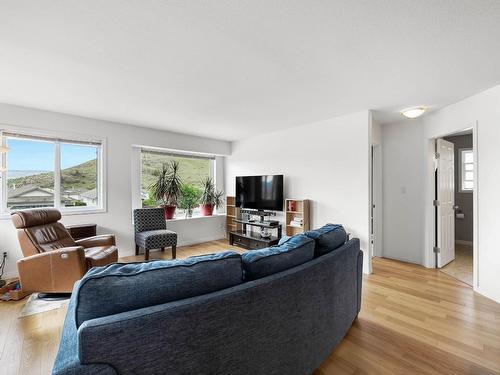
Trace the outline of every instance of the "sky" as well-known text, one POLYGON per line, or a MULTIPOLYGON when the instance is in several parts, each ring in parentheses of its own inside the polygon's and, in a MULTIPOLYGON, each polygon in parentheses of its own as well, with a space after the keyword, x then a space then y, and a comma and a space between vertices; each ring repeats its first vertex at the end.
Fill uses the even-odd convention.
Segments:
MULTIPOLYGON (((50 171, 54 171, 54 151, 55 147, 53 143, 37 141, 14 139, 7 139, 7 145, 9 148, 7 155, 7 165, 9 170, 50 171)), ((62 169, 68 168, 96 158, 96 148, 91 146, 86 146, 70 144, 61 144, 61 165, 62 169)))

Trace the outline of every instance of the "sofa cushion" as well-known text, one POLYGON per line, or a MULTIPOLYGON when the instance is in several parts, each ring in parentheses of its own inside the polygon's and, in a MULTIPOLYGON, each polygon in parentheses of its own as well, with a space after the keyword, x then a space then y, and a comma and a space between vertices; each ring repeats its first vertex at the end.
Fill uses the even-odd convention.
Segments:
POLYGON ((327 224, 322 227, 318 229, 305 232, 305 235, 315 241, 315 257, 323 255, 331 251, 336 249, 345 243, 347 239, 347 234, 345 230, 342 225, 336 224, 327 224))
POLYGON ((117 263, 102 267, 92 268, 75 286, 74 293, 76 293, 75 321, 78 327, 87 320, 95 318, 192 297, 208 293, 233 286, 242 283, 242 267, 240 254, 229 251, 221 253, 198 256, 180 260, 164 261, 157 261, 142 263, 117 263))
POLYGON ((242 255, 243 268, 244 272, 244 278, 247 280, 253 280, 285 270, 304 263, 314 258, 314 241, 303 235, 300 234, 289 238, 280 245, 270 247, 258 250, 250 251, 242 255))

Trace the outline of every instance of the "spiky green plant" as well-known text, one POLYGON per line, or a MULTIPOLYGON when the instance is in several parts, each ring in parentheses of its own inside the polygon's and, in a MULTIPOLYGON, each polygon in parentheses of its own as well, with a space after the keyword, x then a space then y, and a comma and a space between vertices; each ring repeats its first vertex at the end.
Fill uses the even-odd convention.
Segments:
POLYGON ((162 164, 162 168, 154 173, 157 177, 156 181, 150 185, 150 188, 153 193, 154 198, 158 201, 162 201, 166 205, 177 206, 177 202, 181 194, 182 181, 179 175, 179 161, 172 161, 162 164))
POLYGON ((223 192, 216 190, 213 180, 209 177, 208 177, 202 181, 203 193, 200 199, 200 203, 203 205, 212 205, 218 208, 222 205, 224 200, 223 197, 223 192))

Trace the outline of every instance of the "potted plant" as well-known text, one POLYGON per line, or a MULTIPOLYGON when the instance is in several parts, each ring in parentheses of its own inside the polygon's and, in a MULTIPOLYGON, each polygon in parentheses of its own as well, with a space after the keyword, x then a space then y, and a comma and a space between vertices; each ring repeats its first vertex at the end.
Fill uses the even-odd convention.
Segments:
POLYGON ((179 208, 184 209, 186 217, 192 217, 193 212, 193 208, 197 207, 199 203, 198 203, 202 193, 200 189, 194 186, 186 184, 181 186, 181 195, 179 201, 179 208))
POLYGON ((212 179, 209 177, 202 181, 203 188, 203 192, 200 199, 201 207, 201 214, 204 216, 209 216, 213 214, 214 207, 218 208, 222 205, 223 201, 223 192, 216 190, 212 179))
POLYGON ((175 161, 171 161, 170 163, 164 163, 161 170, 157 171, 157 179, 150 187, 156 200, 163 202, 164 214, 166 220, 173 219, 178 200, 181 194, 181 190, 182 182, 179 175, 179 162, 175 161))

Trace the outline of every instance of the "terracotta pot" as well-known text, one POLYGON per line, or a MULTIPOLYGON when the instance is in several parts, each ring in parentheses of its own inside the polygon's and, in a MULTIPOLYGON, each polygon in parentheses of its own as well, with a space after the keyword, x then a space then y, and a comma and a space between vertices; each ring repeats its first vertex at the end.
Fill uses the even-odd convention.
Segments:
POLYGON ((203 204, 205 205, 201 205, 201 212, 202 216, 210 216, 213 214, 214 206, 211 204, 203 204))
POLYGON ((164 207, 163 205, 164 211, 164 216, 166 220, 168 220, 173 219, 175 214, 176 206, 172 205, 165 205, 164 207))

